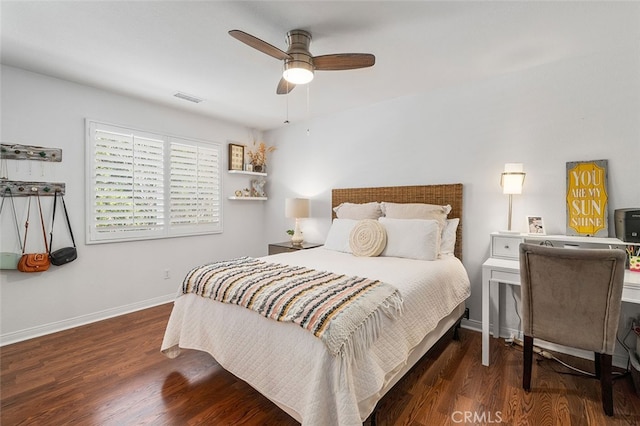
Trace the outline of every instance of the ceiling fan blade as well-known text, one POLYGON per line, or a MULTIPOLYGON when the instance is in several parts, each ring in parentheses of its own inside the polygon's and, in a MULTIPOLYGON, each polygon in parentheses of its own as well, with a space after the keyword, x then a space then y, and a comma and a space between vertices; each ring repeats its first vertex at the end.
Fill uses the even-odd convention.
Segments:
POLYGON ((288 94, 296 85, 292 83, 289 82, 283 78, 282 77, 280 81, 278 84, 277 88, 276 93, 280 95, 283 94, 288 94))
POLYGON ((231 30, 227 33, 233 37, 249 46, 262 52, 277 59, 283 60, 290 58, 290 55, 278 48, 260 39, 240 30, 231 30))
POLYGON ((373 66, 375 63, 375 56, 371 54, 353 53, 345 53, 341 54, 332 54, 313 57, 314 68, 317 70, 346 70, 362 68, 373 66))

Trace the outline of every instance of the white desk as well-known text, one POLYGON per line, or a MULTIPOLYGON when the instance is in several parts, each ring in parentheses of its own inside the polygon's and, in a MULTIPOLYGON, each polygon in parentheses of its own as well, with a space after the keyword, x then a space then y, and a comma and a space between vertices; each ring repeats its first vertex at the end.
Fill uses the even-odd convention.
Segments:
MULTIPOLYGON (((595 246, 616 248, 629 244, 614 238, 601 238, 558 236, 532 236, 525 234, 506 234, 492 233, 491 238, 490 258, 483 264, 482 271, 482 364, 488 367, 490 358, 489 345, 490 322, 493 324, 492 331, 494 338, 500 337, 500 314, 499 310, 500 302, 500 284, 520 286, 519 253, 519 244, 525 240, 535 242, 548 241, 558 248, 567 244, 591 247, 595 246)), ((627 271, 625 276, 622 301, 631 303, 640 304, 640 273, 627 271)))

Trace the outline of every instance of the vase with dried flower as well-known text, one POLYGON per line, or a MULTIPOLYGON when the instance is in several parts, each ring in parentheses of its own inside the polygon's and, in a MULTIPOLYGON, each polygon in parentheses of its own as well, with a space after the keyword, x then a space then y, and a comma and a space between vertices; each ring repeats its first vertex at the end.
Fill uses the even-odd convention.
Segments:
POLYGON ((254 172, 266 172, 266 166, 267 154, 275 151, 276 147, 274 146, 268 146, 263 142, 259 142, 254 141, 251 147, 247 147, 246 154, 248 158, 254 172))

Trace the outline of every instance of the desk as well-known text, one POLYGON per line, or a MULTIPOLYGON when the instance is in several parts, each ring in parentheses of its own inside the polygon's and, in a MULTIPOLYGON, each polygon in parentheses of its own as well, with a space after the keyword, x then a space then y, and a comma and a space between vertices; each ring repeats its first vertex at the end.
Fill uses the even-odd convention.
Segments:
MULTIPOLYGON (((515 286, 520 286, 519 251, 519 244, 523 241, 536 243, 547 241, 557 247, 562 247, 566 244, 579 247, 585 247, 620 248, 625 245, 632 245, 613 238, 603 238, 556 236, 532 236, 525 234, 506 234, 492 233, 491 237, 490 258, 482 265, 482 365, 489 366, 489 345, 490 321, 493 325, 492 332, 494 338, 499 337, 500 325, 500 293, 500 283, 515 286)), ((626 269, 622 297, 623 302, 640 304, 640 273, 627 271, 626 269)))

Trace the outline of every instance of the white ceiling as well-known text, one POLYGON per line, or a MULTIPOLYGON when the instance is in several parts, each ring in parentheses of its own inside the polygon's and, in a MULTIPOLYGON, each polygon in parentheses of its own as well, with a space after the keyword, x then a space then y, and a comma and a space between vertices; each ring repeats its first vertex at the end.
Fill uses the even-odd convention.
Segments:
POLYGON ((603 2, 471 2, 385 1, 381 2, 273 1, 9 1, 1 0, 1 63, 145 99, 202 114, 234 121, 261 130, 283 126, 286 115, 293 122, 395 98, 484 79, 573 57, 620 49, 637 49, 640 38, 640 4, 603 2), (376 57, 375 67, 360 70, 317 72, 308 92, 306 86, 299 86, 287 97, 274 93, 283 67, 279 61, 241 43, 226 34, 230 29, 241 29, 286 51, 285 33, 296 27, 312 32, 311 52, 315 55, 346 52, 373 53, 376 57), (196 105, 172 96, 178 91, 204 98, 204 102, 196 105))

